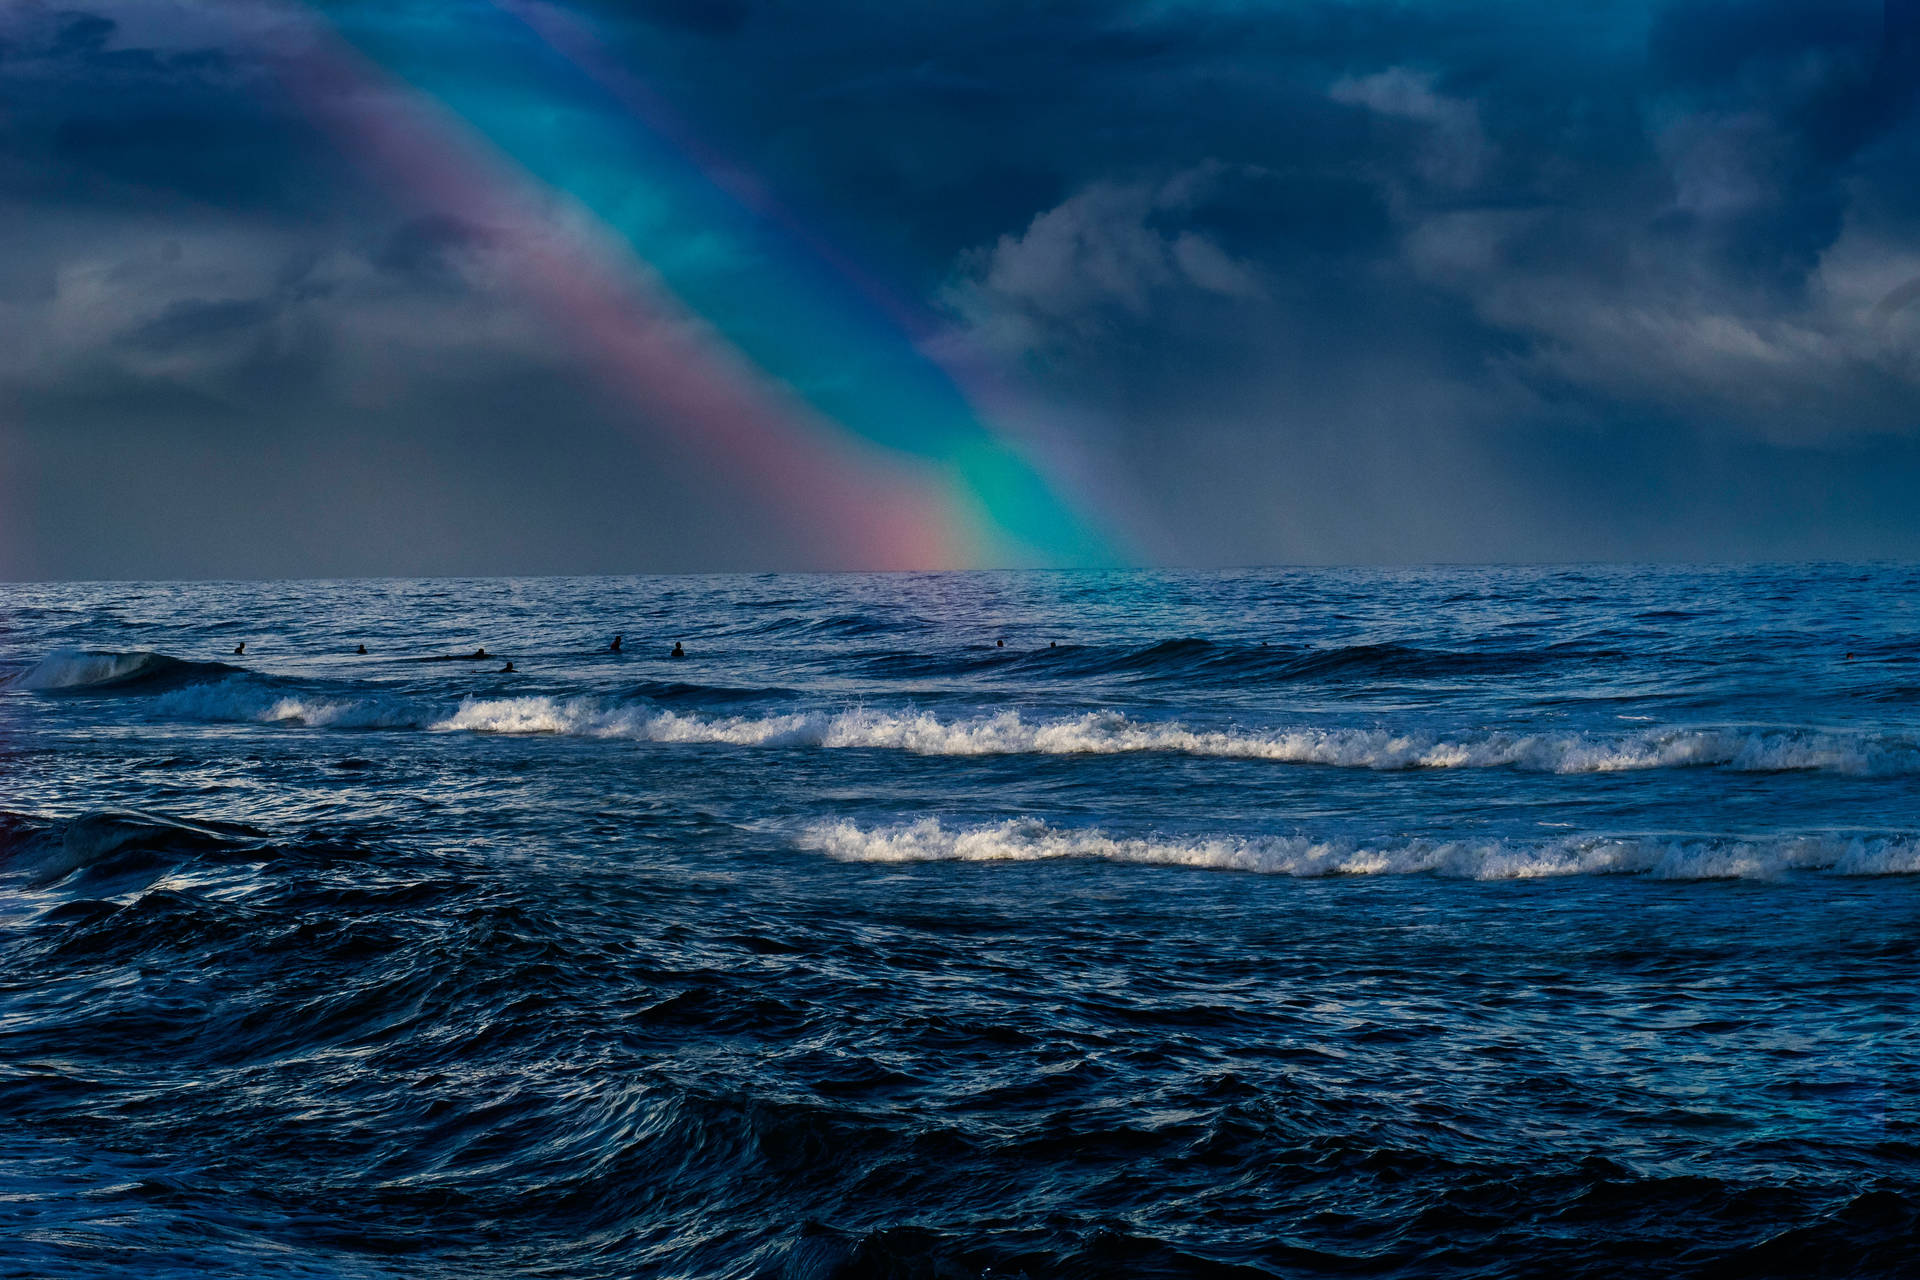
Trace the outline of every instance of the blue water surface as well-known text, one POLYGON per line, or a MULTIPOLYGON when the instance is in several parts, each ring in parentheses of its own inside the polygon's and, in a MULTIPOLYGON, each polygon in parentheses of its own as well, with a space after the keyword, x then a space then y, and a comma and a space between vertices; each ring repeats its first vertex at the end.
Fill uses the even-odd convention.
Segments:
POLYGON ((197 1276, 1898 1276, 1920 1268, 1920 569, 1902 564, 1735 568, 1550 567, 0 586, 0 1275, 197 1276))

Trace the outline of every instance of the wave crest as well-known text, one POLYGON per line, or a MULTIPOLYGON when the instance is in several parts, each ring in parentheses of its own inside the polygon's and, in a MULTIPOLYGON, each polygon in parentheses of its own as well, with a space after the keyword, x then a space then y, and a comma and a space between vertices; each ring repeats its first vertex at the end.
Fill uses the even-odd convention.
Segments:
POLYGON ((332 698, 310 693, 285 692, 238 679, 196 683, 158 695, 151 704, 154 713, 204 721, 254 723, 349 729, 385 728, 390 729, 421 728, 431 717, 428 711, 405 699, 380 696, 332 698))
POLYGON ((1616 650, 1561 643, 1537 648, 1451 650, 1383 643, 1319 646, 1234 642, 1182 636, 1145 645, 1107 644, 1069 644, 1019 650, 980 646, 961 651, 887 650, 863 655, 865 673, 882 678, 932 678, 956 676, 1041 674, 1053 678, 1120 679, 1230 685, 1375 679, 1440 680, 1525 671, 1558 664, 1597 662, 1620 656, 1616 650))
POLYGON ((582 697, 467 698, 449 713, 412 699, 383 695, 341 698, 262 687, 241 679, 191 684, 158 696, 154 711, 188 718, 342 728, 422 728, 438 731, 545 734, 654 742, 769 747, 863 748, 939 756, 1169 754, 1382 771, 1506 767, 1535 772, 1575 774, 1704 767, 1746 772, 1809 771, 1870 776, 1920 774, 1920 744, 1911 738, 1856 732, 1685 727, 1651 729, 1610 738, 1571 733, 1494 733, 1447 735, 1357 727, 1193 728, 1172 721, 1139 721, 1112 710, 1033 720, 1016 711, 951 719, 916 710, 885 711, 862 708, 755 715, 704 714, 582 697))
POLYGON ((166 815, 130 810, 88 812, 59 825, 8 814, 3 826, 23 833, 25 837, 0 844, 28 867, 30 885, 42 889, 78 871, 108 869, 131 860, 177 860, 213 853, 258 848, 264 833, 243 824, 203 820, 191 821, 166 815))
POLYGON ((189 661, 150 651, 103 651, 57 650, 6 682, 12 688, 46 692, 112 688, 206 677, 240 670, 225 663, 189 661))
POLYGON ((660 710, 605 706, 588 699, 529 698, 464 701, 454 714, 429 726, 441 730, 567 734, 664 742, 899 750, 922 755, 978 756, 1014 754, 1095 755, 1165 752, 1208 757, 1383 770, 1513 767, 1537 772, 1592 773, 1711 765, 1743 771, 1805 770, 1863 774, 1920 772, 1920 744, 1904 739, 1823 732, 1669 728, 1605 740, 1577 734, 1490 733, 1466 738, 1361 728, 1191 729, 1176 722, 1137 721, 1111 710, 1058 719, 1028 720, 1017 711, 947 720, 928 712, 887 712, 864 709, 760 716, 703 716, 660 710))
POLYGON ((1204 868, 1301 877, 1346 875, 1429 874, 1468 879, 1501 880, 1583 875, 1636 874, 1669 879, 1769 879, 1794 871, 1821 871, 1860 876, 1920 874, 1920 841, 1910 834, 1869 838, 1822 835, 1759 838, 1569 837, 1532 845, 1500 840, 1417 840, 1375 844, 1297 835, 1112 836, 1095 829, 1061 829, 1031 817, 952 829, 933 817, 911 823, 867 828, 845 820, 811 824, 797 837, 798 846, 849 862, 1102 860, 1125 863, 1204 868))

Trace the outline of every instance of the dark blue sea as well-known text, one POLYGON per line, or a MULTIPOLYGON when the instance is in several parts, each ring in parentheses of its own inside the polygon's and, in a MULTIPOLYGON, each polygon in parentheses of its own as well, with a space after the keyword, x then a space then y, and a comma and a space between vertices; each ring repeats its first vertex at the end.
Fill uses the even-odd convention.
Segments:
POLYGON ((1920 1263, 1920 567, 1462 569, 0 585, 0 1273, 9 1276, 643 1277, 1908 1276, 1920 1263))

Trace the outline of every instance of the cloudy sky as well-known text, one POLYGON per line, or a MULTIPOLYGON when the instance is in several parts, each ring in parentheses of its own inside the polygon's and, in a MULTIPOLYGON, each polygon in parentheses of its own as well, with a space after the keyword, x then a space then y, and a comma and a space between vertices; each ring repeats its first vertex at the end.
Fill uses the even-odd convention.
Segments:
POLYGON ((1202 564, 1920 557, 1920 183, 1915 0, 1066 0, 911 6, 874 0, 260 0, 10 0, 0 18, 0 578, 274 576, 864 567, 934 559, 1202 564), (865 509, 944 501, 996 535, 944 553, 865 509))

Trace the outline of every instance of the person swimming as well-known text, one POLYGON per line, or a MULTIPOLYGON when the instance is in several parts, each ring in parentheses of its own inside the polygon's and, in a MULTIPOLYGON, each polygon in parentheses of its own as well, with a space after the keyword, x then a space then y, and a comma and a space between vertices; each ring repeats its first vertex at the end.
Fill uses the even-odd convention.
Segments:
POLYGON ((245 646, 246 642, 242 641, 232 651, 233 655, 240 656, 244 654, 245 646))
POLYGON ((996 647, 1002 648, 1005 647, 1005 643, 1004 639, 996 639, 996 647))
POLYGON ((515 669, 513 662, 509 659, 505 663, 498 673, 502 674, 509 673, 513 673, 515 669))
POLYGON ((359 655, 366 655, 368 652, 364 643, 358 645, 356 652, 359 655))
POLYGON ((617 653, 621 652, 623 635, 617 633, 613 638, 609 646, 609 652, 617 653))
POLYGON ((679 659, 687 656, 680 642, 676 641, 669 657, 679 659))

